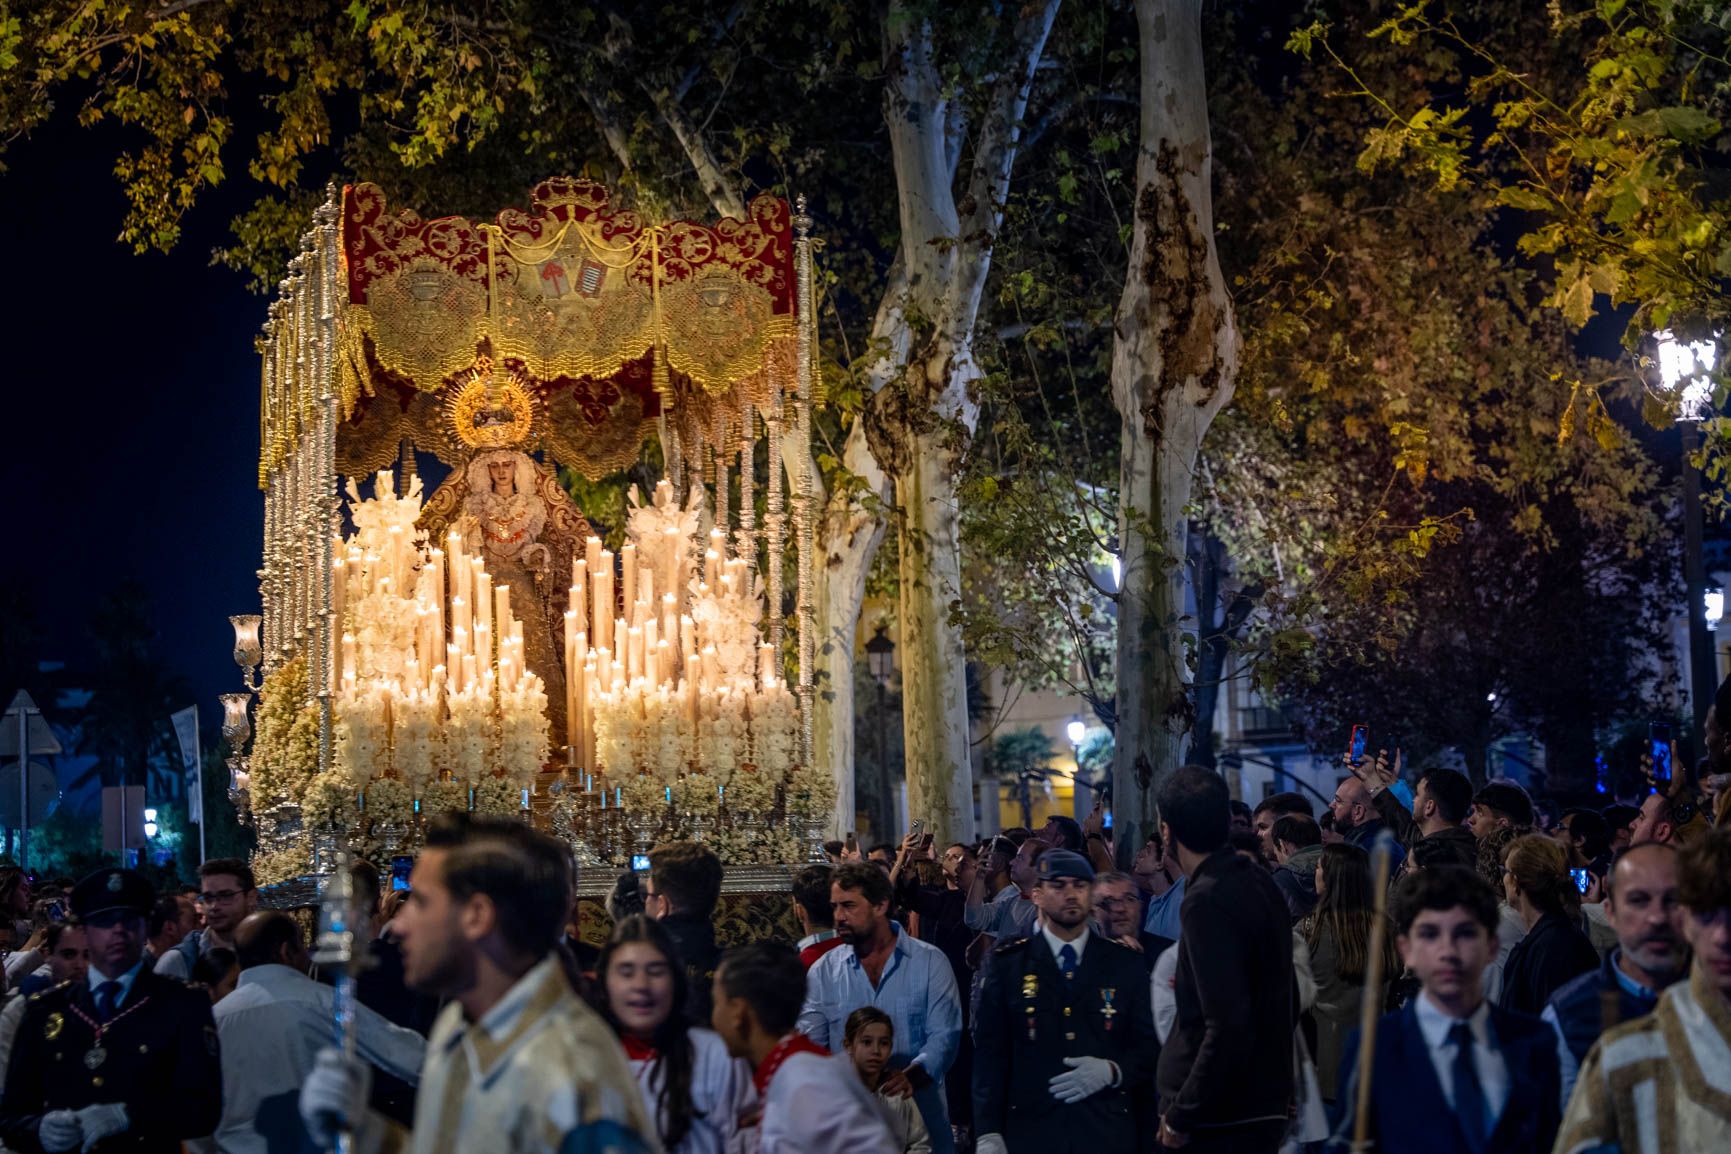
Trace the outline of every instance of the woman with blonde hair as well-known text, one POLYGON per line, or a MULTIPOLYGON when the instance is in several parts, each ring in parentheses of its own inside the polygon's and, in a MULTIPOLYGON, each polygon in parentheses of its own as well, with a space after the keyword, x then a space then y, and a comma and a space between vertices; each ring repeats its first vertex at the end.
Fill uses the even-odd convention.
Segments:
POLYGON ((1527 933, 1506 958, 1499 1004, 1504 1008, 1538 1016, 1554 991, 1575 977, 1598 967, 1598 954, 1579 924, 1582 897, 1569 871, 1567 853, 1559 843, 1544 835, 1530 834, 1512 840, 1504 852, 1502 886, 1508 905, 1520 916, 1527 933))
MULTIPOLYGON (((1370 938, 1375 919, 1374 883, 1367 852, 1349 843, 1326 844, 1316 866, 1317 907, 1300 924, 1309 950, 1317 994, 1311 1011, 1317 1027, 1316 1064, 1319 1085, 1324 1100, 1334 1101, 1345 1038, 1359 1025, 1361 1001, 1370 961, 1370 938)), ((1387 984, 1400 973, 1392 929, 1383 936, 1382 988, 1377 995, 1379 1003, 1386 998, 1387 984)))

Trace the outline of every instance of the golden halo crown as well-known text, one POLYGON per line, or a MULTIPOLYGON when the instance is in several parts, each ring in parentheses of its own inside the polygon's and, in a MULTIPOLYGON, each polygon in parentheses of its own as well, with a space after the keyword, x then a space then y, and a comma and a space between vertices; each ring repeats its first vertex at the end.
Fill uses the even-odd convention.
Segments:
POLYGON ((482 356, 471 371, 469 381, 460 387, 446 406, 453 433, 464 444, 475 449, 505 449, 524 448, 531 440, 537 414, 533 395, 517 372, 495 369, 489 357, 482 356))

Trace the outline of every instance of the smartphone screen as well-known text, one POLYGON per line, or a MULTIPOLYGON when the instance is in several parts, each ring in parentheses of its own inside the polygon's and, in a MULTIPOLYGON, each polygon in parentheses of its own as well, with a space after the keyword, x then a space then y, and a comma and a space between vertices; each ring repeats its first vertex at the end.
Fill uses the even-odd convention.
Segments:
POLYGON ((1591 886, 1591 877, 1588 869, 1571 869, 1570 874, 1580 894, 1585 895, 1591 886))
POLYGON ((410 876, 413 864, 413 858, 409 856, 397 856, 392 859, 391 866, 391 879, 390 888, 394 891, 410 889, 410 876))
POLYGON ((631 870, 638 872, 646 872, 651 869, 649 855, 645 854, 633 854, 631 860, 631 870))
POLYGON ((1651 754, 1654 780, 1660 784, 1668 784, 1672 779, 1671 749, 1672 731, 1669 723, 1659 722, 1652 722, 1649 727, 1651 754))
POLYGON ((1350 763, 1357 765, 1364 760, 1368 743, 1368 726, 1363 724, 1353 725, 1350 737, 1348 753, 1350 763))
POLYGON ((1113 828, 1113 815, 1111 810, 1106 810, 1103 815, 1103 829, 1110 830, 1113 828))

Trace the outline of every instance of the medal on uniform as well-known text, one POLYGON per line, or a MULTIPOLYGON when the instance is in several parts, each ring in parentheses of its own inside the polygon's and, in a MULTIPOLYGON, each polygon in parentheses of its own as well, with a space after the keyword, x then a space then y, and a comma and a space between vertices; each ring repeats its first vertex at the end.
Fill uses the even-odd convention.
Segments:
POLYGON ((1118 1012, 1115 1007, 1114 1002, 1116 992, 1115 988, 1105 987, 1101 989, 1103 1028, 1108 1032, 1112 1029, 1113 1019, 1118 1012))
POLYGON ((46 1017, 44 1035, 46 1041, 53 1041, 59 1038, 64 1028, 64 1016, 58 1012, 52 1012, 46 1017))
POLYGON ((1025 1001, 1025 1008, 1028 1037, 1030 1041, 1036 1040, 1036 1021, 1037 1007, 1035 1003, 1038 988, 1037 975, 1031 974, 1024 974, 1023 979, 1022 995, 1025 1001))
MULTIPOLYGON (((98 1023, 74 1005, 68 1007, 74 1015, 91 1028, 94 1035, 92 1045, 84 1054, 82 1060, 87 1070, 94 1071, 103 1065, 109 1055, 103 1044, 105 1034, 118 1022, 150 1001, 148 995, 113 1017, 107 1023, 98 1023)), ((54 1032, 49 1035, 51 1041, 63 1025, 63 1020, 57 1023, 58 1014, 51 1016, 47 1028, 54 1032)))

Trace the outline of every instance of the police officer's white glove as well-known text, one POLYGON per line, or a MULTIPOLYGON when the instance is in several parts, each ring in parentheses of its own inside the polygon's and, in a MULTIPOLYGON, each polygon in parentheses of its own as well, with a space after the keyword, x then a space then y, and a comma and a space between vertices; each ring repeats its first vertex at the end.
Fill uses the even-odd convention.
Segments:
POLYGON ((1111 1085, 1116 1078, 1116 1067, 1109 1060, 1092 1057, 1067 1057, 1062 1060, 1071 1069, 1052 1078, 1049 1083, 1049 1090, 1059 1101, 1069 1104, 1079 1102, 1111 1085))
POLYGON ((364 1113, 370 1089, 371 1068, 359 1059, 347 1059, 339 1049, 326 1047, 319 1052, 314 1067, 303 1084, 299 1100, 300 1115, 312 1137, 329 1148, 338 1132, 357 1123, 364 1113))
POLYGON ((975 1154, 1008 1154, 1007 1147, 1001 1135, 994 1133, 978 1135, 975 1145, 975 1154))
POLYGON ((82 1154, 89 1154, 93 1147, 105 1139, 128 1129, 130 1122, 125 1105, 118 1103, 105 1103, 85 1107, 75 1112, 82 1130, 82 1154))
POLYGON ((79 1116, 71 1110, 53 1110, 45 1114, 39 1123, 38 1142, 48 1154, 63 1154, 78 1147, 83 1137, 79 1116))

